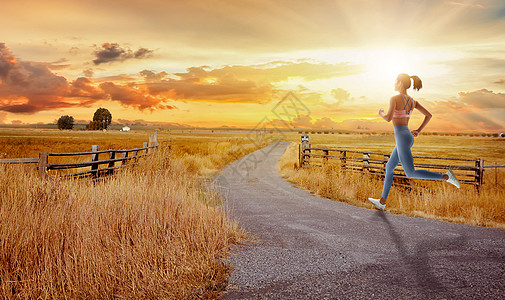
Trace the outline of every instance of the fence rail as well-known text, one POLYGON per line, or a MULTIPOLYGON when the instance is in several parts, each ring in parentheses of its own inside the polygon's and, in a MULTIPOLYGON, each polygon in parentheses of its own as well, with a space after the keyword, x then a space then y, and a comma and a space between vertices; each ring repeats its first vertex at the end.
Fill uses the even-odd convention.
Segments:
MULTIPOLYGON (((312 147, 308 142, 308 136, 299 145, 299 166, 305 167, 315 163, 324 163, 331 159, 339 159, 341 168, 347 170, 369 173, 381 176, 385 176, 386 165, 390 157, 390 153, 384 153, 342 149, 335 149, 312 147), (336 155, 330 155, 335 152, 340 154, 336 155), (321 159, 315 162, 316 157, 321 159)), ((460 183, 472 185, 479 189, 483 182, 483 177, 485 168, 492 168, 505 167, 505 165, 492 165, 484 166, 484 159, 471 159, 440 157, 421 156, 413 156, 416 161, 413 165, 417 168, 439 170, 443 170, 452 169, 460 180, 460 183), (434 162, 443 160, 446 164, 434 162)), ((397 168, 393 176, 395 178, 407 179, 408 178, 402 168, 397 168)))
MULTIPOLYGON (((141 158, 152 154, 157 147, 164 141, 158 142, 157 137, 157 131, 154 134, 149 137, 149 142, 144 142, 143 147, 137 148, 115 150, 117 149, 99 150, 99 145, 92 145, 91 151, 87 152, 67 152, 63 153, 47 152, 40 152, 38 158, 29 158, 1 159, 0 163, 13 164, 37 164, 38 173, 41 178, 50 178, 49 170, 69 170, 89 167, 91 169, 72 173, 51 175, 57 177, 85 177, 89 176, 96 178, 106 175, 112 175, 114 171, 135 164, 141 158), (49 162, 49 157, 69 157, 84 156, 91 155, 91 161, 78 162, 52 163, 49 162), (99 159, 99 154, 108 154, 108 159, 99 159), (118 153, 122 154, 120 158, 115 158, 118 153), (103 168, 100 168, 101 165, 107 165, 103 168), (116 165, 119 161, 120 165, 116 165)), ((168 145, 169 149, 172 146, 168 145)))
POLYGON ((0 159, 0 163, 9 164, 23 164, 38 163, 38 158, 14 158, 12 159, 0 159))

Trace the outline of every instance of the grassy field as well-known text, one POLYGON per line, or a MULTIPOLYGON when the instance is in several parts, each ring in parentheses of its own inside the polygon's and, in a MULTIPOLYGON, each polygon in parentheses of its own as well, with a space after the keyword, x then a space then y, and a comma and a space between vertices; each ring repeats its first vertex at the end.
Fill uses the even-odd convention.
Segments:
MULTIPOLYGON (((227 256, 230 247, 247 237, 239 225, 228 217, 225 198, 203 184, 227 164, 265 145, 273 139, 293 142, 281 159, 278 165, 283 176, 301 187, 328 198, 370 208, 367 197, 380 195, 382 181, 362 174, 342 172, 337 164, 331 162, 320 168, 297 168, 299 133, 268 135, 262 140, 252 140, 247 132, 188 131, 175 132, 158 131, 159 141, 168 140, 173 150, 162 149, 153 156, 105 181, 97 182, 64 180, 43 181, 38 178, 33 166, 0 165, 0 289, 4 298, 165 298, 216 298, 226 285, 231 269, 220 259, 227 256)), ((492 184, 494 174, 486 170, 483 190, 478 195, 471 186, 456 190, 447 184, 435 183, 419 183, 420 189, 408 190, 392 187, 387 210, 391 212, 486 226, 505 227, 505 189, 492 184)), ((20 129, 0 128, 0 152, 4 158, 37 157, 39 152, 60 152, 89 151, 94 143, 102 149, 120 149, 140 147, 153 130, 126 132, 110 131, 106 132, 62 131, 46 129, 20 129)), ((422 136, 417 138, 413 151, 415 155, 426 155, 485 159, 485 164, 504 164, 504 139, 490 137, 422 136)), ((392 135, 315 134, 310 136, 312 146, 384 152, 390 152, 395 145, 392 135)), ((505 185, 505 174, 497 174, 497 180, 505 185)))
MULTIPOLYGON (((162 148, 152 156, 106 180, 98 182, 65 180, 39 180, 32 166, 0 165, 0 291, 4 298, 83 298, 88 299, 119 298, 140 299, 151 298, 162 299, 215 298, 225 288, 231 268, 222 262, 230 247, 245 238, 245 234, 227 214, 225 198, 204 183, 203 178, 211 176, 226 164, 267 144, 254 143, 243 136, 215 135, 211 136, 183 135, 170 135, 166 132, 159 132, 159 140, 170 139, 173 149, 162 148)), ((90 132, 24 129, 0 131, 1 151, 9 158, 38 156, 39 151, 63 152, 89 151, 92 144, 98 144, 101 149, 139 147, 152 132, 90 132)))
MULTIPOLYGON (((464 185, 458 190, 446 183, 417 180, 412 181, 414 188, 410 190, 393 185, 387 204, 387 210, 394 213, 431 218, 477 225, 505 228, 505 169, 491 169, 484 171, 484 185, 478 193, 473 186, 464 185)), ((379 198, 382 191, 382 178, 358 173, 352 173, 341 170, 339 160, 331 160, 322 167, 298 168, 298 140, 287 149, 278 165, 281 173, 288 181, 321 196, 363 207, 373 207, 366 199, 372 197, 379 198)), ((505 164, 505 139, 493 137, 431 136, 420 135, 415 141, 412 151, 414 155, 476 159, 481 157, 486 165, 505 164)), ((310 135, 311 146, 388 153, 394 148, 394 137, 390 135, 342 135, 310 135)), ((292 141, 292 137, 286 139, 292 141)))

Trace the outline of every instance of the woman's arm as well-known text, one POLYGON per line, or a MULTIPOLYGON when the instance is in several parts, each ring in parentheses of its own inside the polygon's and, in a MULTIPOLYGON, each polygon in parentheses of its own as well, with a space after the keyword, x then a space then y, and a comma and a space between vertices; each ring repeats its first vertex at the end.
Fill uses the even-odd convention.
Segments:
POLYGON ((392 120, 396 101, 394 101, 393 96, 390 100, 390 104, 389 109, 387 114, 384 113, 384 109, 382 107, 379 111, 379 115, 386 121, 389 122, 392 120))
POLYGON ((425 115, 425 117, 422 123, 417 130, 413 130, 412 133, 415 136, 417 136, 425 127, 428 123, 432 117, 432 114, 417 101, 416 100, 415 106, 419 111, 425 115))

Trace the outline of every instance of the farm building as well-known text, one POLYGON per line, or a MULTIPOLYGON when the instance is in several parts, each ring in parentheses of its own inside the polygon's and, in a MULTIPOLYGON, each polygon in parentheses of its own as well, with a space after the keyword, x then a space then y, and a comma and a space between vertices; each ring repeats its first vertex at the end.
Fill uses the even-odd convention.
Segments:
POLYGON ((124 126, 121 131, 125 132, 126 130, 126 132, 130 131, 130 127, 126 126, 124 126))

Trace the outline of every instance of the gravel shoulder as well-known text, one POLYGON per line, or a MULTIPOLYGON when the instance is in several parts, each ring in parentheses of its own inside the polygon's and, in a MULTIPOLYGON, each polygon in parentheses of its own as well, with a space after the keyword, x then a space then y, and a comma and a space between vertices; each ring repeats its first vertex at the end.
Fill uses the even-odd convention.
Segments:
POLYGON ((234 269, 224 299, 456 299, 502 299, 505 292, 505 230, 472 226, 390 214, 371 209, 364 209, 312 195, 307 191, 295 187, 283 179, 276 171, 276 163, 290 143, 276 142, 230 164, 216 176, 215 181, 229 198, 228 206, 231 214, 256 241, 235 247, 229 260, 234 269))

